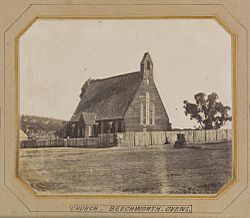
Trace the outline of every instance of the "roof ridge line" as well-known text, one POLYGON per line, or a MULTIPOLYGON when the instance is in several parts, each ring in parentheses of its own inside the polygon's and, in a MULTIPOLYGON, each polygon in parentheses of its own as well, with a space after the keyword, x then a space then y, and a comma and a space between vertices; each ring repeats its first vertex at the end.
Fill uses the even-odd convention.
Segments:
POLYGON ((139 71, 131 72, 119 75, 109 77, 100 79, 92 79, 91 82, 97 82, 110 79, 116 78, 129 75, 132 74, 141 73, 140 69, 139 71))

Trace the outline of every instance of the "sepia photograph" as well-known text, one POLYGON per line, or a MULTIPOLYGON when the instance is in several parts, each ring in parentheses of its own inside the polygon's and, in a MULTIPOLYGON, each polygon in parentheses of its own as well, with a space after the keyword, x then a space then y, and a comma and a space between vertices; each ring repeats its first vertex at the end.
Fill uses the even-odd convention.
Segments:
POLYGON ((19 139, 17 159, 18 163, 17 176, 38 195, 83 195, 87 194, 138 195, 168 195, 173 196, 182 195, 213 195, 222 191, 235 176, 234 150, 234 112, 232 56, 232 37, 215 19, 206 18, 142 19, 89 19, 37 18, 18 40, 19 116, 19 139))

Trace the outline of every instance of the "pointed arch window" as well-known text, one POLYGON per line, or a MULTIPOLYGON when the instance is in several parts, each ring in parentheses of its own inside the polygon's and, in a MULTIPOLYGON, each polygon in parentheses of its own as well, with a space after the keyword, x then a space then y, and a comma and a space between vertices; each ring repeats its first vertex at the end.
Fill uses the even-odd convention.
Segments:
POLYGON ((151 62, 147 61, 147 70, 150 70, 150 63, 151 62))
POLYGON ((143 103, 141 103, 140 108, 140 123, 142 126, 144 119, 143 121, 144 116, 144 112, 143 103))
POLYGON ((152 104, 152 125, 155 125, 155 106, 156 105, 152 104))
POLYGON ((150 123, 150 97, 149 92, 146 92, 146 124, 149 125, 150 123))

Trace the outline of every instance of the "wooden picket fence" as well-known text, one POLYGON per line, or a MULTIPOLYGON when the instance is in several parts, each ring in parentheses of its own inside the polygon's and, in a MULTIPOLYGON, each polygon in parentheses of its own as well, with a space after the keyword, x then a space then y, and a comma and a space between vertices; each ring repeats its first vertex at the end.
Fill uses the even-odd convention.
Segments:
POLYGON ((187 141, 187 143, 199 143, 210 142, 231 141, 232 139, 232 130, 230 129, 219 129, 215 130, 190 130, 170 131, 148 132, 133 132, 117 133, 117 142, 118 146, 122 146, 124 147, 129 146, 133 147, 136 146, 140 146, 161 145, 167 143, 173 144, 176 140, 177 138, 177 134, 180 133, 184 134, 187 141))
POLYGON ((113 134, 101 134, 97 137, 89 138, 68 138, 70 139, 56 138, 46 139, 30 140, 20 141, 20 148, 29 148, 52 147, 72 147, 95 148, 102 148, 118 146, 125 147, 145 146, 158 145, 162 145, 167 143, 174 144, 177 138, 177 134, 180 133, 184 134, 187 141, 187 143, 202 143, 209 142, 232 141, 232 129, 219 129, 217 130, 191 130, 169 131, 140 132, 128 132, 113 134))
POLYGON ((23 148, 31 148, 52 147, 75 147, 96 148, 100 148, 111 147, 116 146, 116 137, 112 134, 101 134, 97 137, 89 138, 71 138, 67 139, 61 138, 38 139, 26 140, 20 141, 20 147, 23 148))

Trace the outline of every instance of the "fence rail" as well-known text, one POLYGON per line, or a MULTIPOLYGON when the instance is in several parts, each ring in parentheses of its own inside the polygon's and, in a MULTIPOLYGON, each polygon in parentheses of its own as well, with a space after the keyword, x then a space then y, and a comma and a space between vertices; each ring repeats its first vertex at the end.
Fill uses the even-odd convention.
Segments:
POLYGON ((72 147, 95 148, 101 148, 117 146, 128 147, 141 146, 162 145, 167 142, 173 144, 176 140, 178 133, 183 133, 188 143, 218 142, 226 140, 231 142, 232 138, 232 129, 221 129, 217 130, 185 130, 175 131, 143 132, 128 132, 113 134, 101 134, 97 137, 89 138, 74 138, 66 139, 60 138, 46 139, 30 140, 20 141, 20 148, 28 148, 51 147, 72 147))
POLYGON ((172 144, 176 141, 177 137, 177 134, 180 133, 184 134, 187 141, 187 143, 197 143, 212 142, 216 142, 225 141, 223 140, 231 141, 232 139, 232 130, 230 129, 218 129, 216 130, 189 130, 171 131, 149 132, 135 132, 117 133, 117 140, 118 146, 141 146, 160 145, 164 144, 167 142, 172 144))
POLYGON ((97 137, 89 138, 73 138, 65 139, 61 138, 51 139, 39 139, 35 140, 35 139, 30 140, 26 140, 20 141, 20 147, 23 148, 29 148, 50 147, 77 147, 96 148, 100 148, 111 147, 116 145, 116 141, 113 134, 102 134, 97 137))

